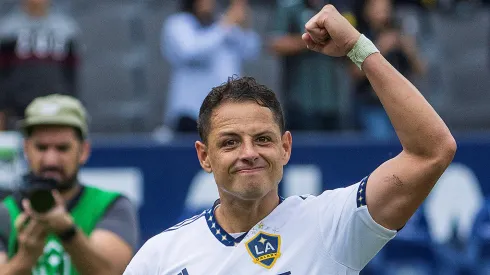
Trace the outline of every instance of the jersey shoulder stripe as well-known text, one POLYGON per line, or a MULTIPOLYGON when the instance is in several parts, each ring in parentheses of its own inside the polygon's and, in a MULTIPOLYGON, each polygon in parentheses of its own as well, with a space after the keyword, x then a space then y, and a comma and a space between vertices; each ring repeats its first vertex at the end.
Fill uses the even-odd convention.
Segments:
POLYGON ((192 217, 181 222, 163 231, 163 232, 167 232, 176 230, 181 228, 187 225, 192 223, 205 215, 206 211, 205 211, 200 214, 192 217))

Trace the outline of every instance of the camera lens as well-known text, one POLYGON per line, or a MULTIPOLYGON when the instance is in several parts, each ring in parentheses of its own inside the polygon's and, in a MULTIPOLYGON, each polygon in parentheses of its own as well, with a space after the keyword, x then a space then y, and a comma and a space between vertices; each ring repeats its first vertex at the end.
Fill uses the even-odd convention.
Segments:
POLYGON ((45 190, 41 189, 39 190, 33 190, 30 195, 29 198, 33 210, 39 213, 44 213, 49 211, 55 205, 55 201, 52 195, 51 190, 45 190))

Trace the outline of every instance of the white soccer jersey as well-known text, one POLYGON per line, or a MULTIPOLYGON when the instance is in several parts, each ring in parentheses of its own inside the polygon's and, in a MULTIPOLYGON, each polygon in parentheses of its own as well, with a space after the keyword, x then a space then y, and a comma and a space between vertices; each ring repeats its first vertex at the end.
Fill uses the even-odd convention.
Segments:
POLYGON ((326 191, 319 196, 293 196, 282 201, 274 210, 247 233, 236 239, 222 229, 216 221, 214 215, 214 207, 167 230, 147 241, 133 259, 123 275, 240 275, 263 274, 286 275, 352 275, 358 273, 396 233, 381 226, 372 219, 365 204, 365 187, 367 178, 360 182, 349 187, 326 191))

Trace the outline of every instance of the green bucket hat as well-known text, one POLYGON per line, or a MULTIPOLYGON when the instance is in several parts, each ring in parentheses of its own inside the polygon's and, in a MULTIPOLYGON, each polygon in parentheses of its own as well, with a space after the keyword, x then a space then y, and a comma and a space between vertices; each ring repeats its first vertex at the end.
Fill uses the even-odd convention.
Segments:
POLYGON ((84 139, 88 136, 87 112, 79 100, 71 96, 56 94, 36 98, 28 105, 25 111, 25 118, 20 123, 20 128, 25 135, 27 129, 34 126, 51 125, 70 126, 80 130, 84 139))

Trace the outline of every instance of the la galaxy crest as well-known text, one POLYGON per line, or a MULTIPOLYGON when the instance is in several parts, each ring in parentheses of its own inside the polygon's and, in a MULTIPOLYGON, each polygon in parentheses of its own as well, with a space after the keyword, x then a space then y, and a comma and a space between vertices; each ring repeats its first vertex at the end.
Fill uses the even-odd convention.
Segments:
POLYGON ((261 265, 265 268, 269 269, 273 267, 277 260, 281 255, 280 251, 281 241, 280 235, 266 233, 259 231, 256 235, 245 243, 246 248, 249 254, 252 258, 254 263, 261 265))

